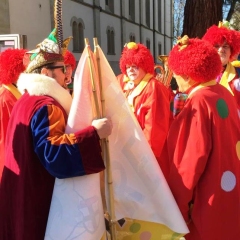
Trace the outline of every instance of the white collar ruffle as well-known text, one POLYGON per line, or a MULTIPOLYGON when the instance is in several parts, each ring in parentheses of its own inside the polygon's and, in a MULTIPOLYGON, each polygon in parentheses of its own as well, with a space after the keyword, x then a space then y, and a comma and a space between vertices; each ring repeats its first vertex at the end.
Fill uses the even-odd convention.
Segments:
POLYGON ((69 92, 58 84, 54 79, 47 76, 41 74, 27 73, 22 73, 22 75, 21 73, 17 82, 18 89, 22 94, 26 91, 28 92, 30 96, 41 96, 46 95, 51 97, 55 99, 65 110, 68 115, 69 113, 72 101, 72 98, 69 92))

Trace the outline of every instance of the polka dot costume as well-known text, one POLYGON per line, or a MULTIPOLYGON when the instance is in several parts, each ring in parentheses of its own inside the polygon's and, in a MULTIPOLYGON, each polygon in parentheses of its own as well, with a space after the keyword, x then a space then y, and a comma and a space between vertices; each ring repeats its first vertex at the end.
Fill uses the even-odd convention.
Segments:
POLYGON ((184 240, 183 235, 183 234, 178 233, 174 232, 170 229, 164 225, 156 223, 148 222, 143 221, 139 220, 125 218, 120 220, 116 223, 116 225, 117 239, 128 240, 159 240, 161 239, 184 240))
POLYGON ((221 187, 224 191, 229 192, 233 190, 234 190, 234 189, 236 185, 236 177, 234 173, 230 171, 225 171, 222 176, 221 181, 221 187))
MULTIPOLYGON (((206 86, 195 91, 187 100, 183 109, 173 122, 169 130, 168 143, 168 147, 171 167, 168 181, 170 187, 184 218, 188 224, 190 232, 186 237, 186 240, 215 239, 239 239, 240 233, 240 125, 239 110, 235 100, 227 89, 219 84, 210 86, 206 86)), ((238 92, 239 84, 237 81, 234 85, 238 92)))
POLYGON ((217 109, 218 113, 221 118, 227 118, 229 114, 228 106, 227 105, 225 101, 223 100, 225 99, 219 99, 217 102, 217 109))

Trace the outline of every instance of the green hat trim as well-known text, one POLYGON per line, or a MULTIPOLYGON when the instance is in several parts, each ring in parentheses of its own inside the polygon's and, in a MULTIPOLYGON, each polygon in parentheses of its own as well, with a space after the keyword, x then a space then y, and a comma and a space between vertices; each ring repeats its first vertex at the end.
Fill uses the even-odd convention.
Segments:
POLYGON ((53 42, 57 43, 56 34, 56 29, 54 28, 50 34, 49 33, 48 39, 52 40, 53 42))

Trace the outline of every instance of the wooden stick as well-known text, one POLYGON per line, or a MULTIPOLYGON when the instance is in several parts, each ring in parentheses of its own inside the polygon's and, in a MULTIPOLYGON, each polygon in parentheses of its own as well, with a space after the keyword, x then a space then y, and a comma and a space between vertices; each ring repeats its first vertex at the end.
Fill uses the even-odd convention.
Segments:
POLYGON ((100 60, 99 53, 97 48, 98 44, 97 38, 93 38, 94 46, 94 52, 96 56, 97 62, 98 71, 99 77, 99 82, 100 92, 100 96, 102 111, 102 115, 105 116, 105 99, 102 88, 102 75, 100 67, 100 60))
MULTIPOLYGON (((110 158, 109 149, 109 143, 108 138, 104 138, 106 139, 103 139, 103 156, 106 166, 106 174, 108 191, 109 195, 108 204, 110 209, 109 210, 109 223, 111 238, 111 240, 116 240, 116 221, 114 205, 114 199, 113 186, 112 175, 110 158)), ((96 56, 98 69, 99 79, 100 94, 102 106, 102 116, 106 117, 105 116, 106 114, 105 111, 105 99, 103 91, 102 82, 102 77, 100 65, 100 59, 98 49, 98 43, 97 38, 93 38, 94 46, 94 52, 96 56)))
POLYGON ((98 101, 97 93, 96 88, 94 77, 94 69, 91 59, 90 52, 90 48, 89 50, 90 46, 89 41, 86 37, 85 40, 85 44, 87 48, 88 56, 88 61, 90 69, 90 74, 92 86, 92 90, 93 94, 95 107, 97 116, 97 118, 101 118, 102 117, 98 101))

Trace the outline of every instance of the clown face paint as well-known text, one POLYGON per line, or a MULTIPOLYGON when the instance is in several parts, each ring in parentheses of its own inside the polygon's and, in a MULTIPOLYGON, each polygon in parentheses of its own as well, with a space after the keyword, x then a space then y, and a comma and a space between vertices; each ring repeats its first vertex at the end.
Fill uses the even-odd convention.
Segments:
POLYGON ((127 65, 126 68, 127 75, 130 80, 135 82, 134 83, 136 86, 143 78, 146 74, 146 73, 143 69, 138 67, 135 65, 127 65))

